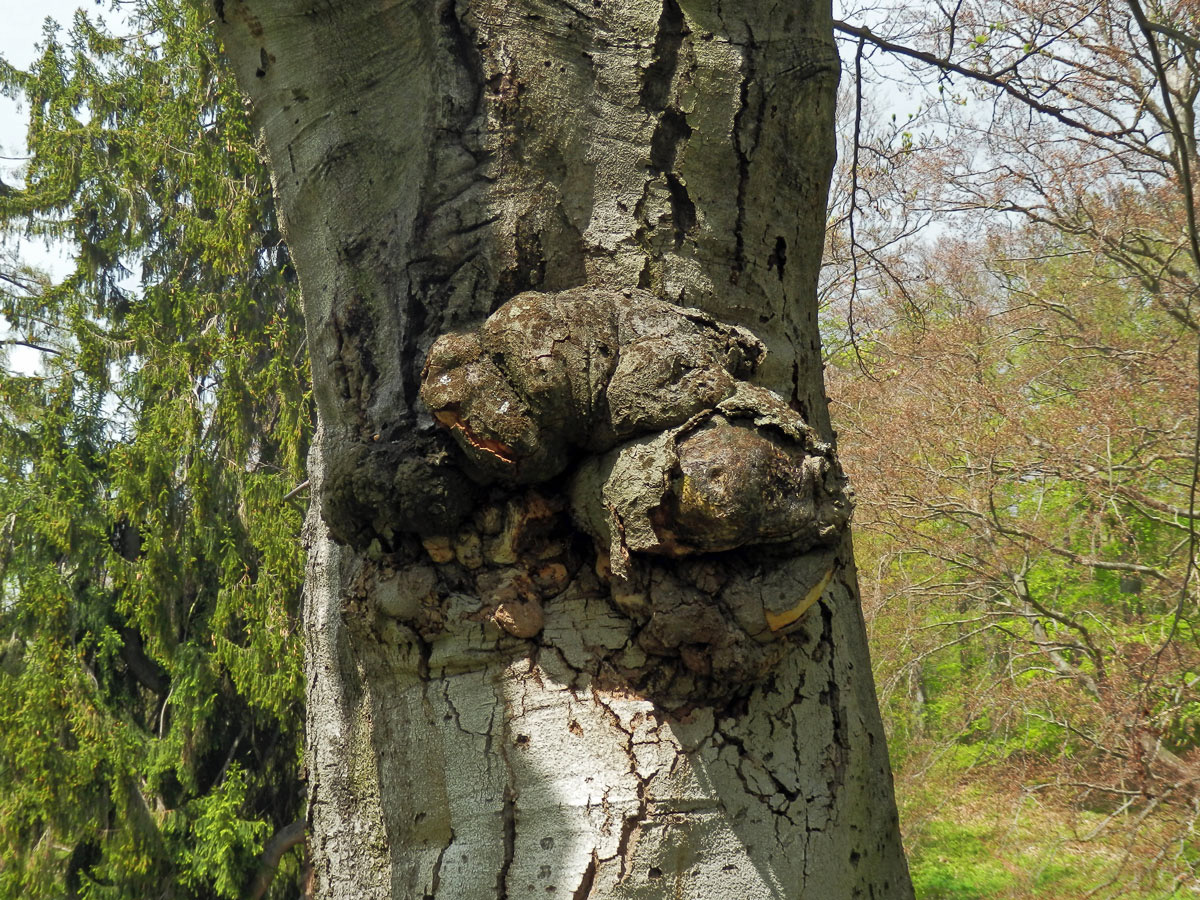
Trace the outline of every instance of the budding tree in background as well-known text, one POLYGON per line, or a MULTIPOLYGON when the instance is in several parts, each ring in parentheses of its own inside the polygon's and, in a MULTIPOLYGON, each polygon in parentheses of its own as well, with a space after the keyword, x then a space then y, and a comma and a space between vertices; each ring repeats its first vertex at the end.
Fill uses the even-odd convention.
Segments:
MULTIPOLYGON (((835 25, 864 75, 883 57, 890 77, 903 75, 928 88, 921 111, 868 137, 870 118, 855 116, 857 170, 848 179, 845 206, 862 220, 839 244, 862 362, 878 382, 835 377, 841 425, 861 436, 849 466, 860 474, 861 521, 872 533, 893 605, 884 617, 915 626, 890 681, 912 685, 913 728, 988 735, 1000 758, 1042 758, 1025 783, 1064 786, 1070 799, 1099 805, 1128 828, 1131 856, 1152 861, 1131 877, 1195 885, 1190 845, 1196 814, 1195 652, 1197 411, 1195 300, 1200 257, 1194 198, 1196 106, 1200 74, 1194 5, 1132 1, 1052 4, 983 0, 950 5, 871 7, 835 25), (923 248, 888 246, 907 237, 906 224, 931 215, 946 229, 923 248), (883 408, 899 423, 920 414, 930 427, 903 436, 872 424, 883 408), (962 720, 937 722, 942 711, 962 700, 962 720)), ((1134 867, 1126 857, 1100 895, 1122 896, 1134 867)), ((869 88, 858 82, 851 108, 869 108, 869 88)))
POLYGON ((828 423, 814 298, 833 148, 833 97, 838 71, 827 7, 590 1, 586 3, 305 4, 216 0, 217 24, 268 151, 289 244, 302 282, 320 427, 313 459, 306 612, 311 850, 322 897, 911 897, 866 649, 847 527, 849 503, 828 423))

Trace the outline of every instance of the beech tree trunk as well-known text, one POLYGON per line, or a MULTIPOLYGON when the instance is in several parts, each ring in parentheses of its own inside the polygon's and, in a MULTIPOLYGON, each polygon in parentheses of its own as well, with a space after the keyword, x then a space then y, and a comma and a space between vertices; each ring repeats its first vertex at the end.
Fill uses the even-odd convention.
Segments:
POLYGON ((827 4, 705 0, 214 0, 217 23, 269 154, 289 245, 302 282, 320 427, 312 459, 306 606, 310 844, 321 898, 911 898, 857 594, 843 488, 824 398, 815 291, 833 150, 833 109, 838 70, 827 4))

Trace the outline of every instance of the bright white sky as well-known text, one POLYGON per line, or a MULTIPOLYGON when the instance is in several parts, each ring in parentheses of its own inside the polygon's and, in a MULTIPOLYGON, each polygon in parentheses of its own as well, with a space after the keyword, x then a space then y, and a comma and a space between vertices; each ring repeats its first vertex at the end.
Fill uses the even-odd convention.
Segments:
MULTIPOLYGON (((4 29, 0 29, 0 56, 18 68, 26 68, 35 55, 35 45, 42 40, 43 23, 47 17, 54 18, 61 25, 68 27, 76 9, 83 5, 77 0, 40 0, 26 3, 18 0, 3 2, 4 29)), ((6 157, 22 156, 24 151, 24 112, 18 110, 14 101, 0 98, 0 153, 6 157)), ((7 174, 16 163, 6 158, 2 169, 7 174)))

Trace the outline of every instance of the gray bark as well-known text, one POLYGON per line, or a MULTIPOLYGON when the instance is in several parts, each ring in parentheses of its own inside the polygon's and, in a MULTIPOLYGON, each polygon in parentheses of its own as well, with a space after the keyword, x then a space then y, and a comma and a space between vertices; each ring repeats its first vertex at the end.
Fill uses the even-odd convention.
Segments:
POLYGON ((263 138, 304 295, 320 428, 313 456, 306 611, 311 852, 322 898, 911 897, 857 595, 843 491, 823 390, 815 292, 830 166, 837 63, 825 4, 655 0, 444 0, 440 2, 215 0, 218 26, 263 138))

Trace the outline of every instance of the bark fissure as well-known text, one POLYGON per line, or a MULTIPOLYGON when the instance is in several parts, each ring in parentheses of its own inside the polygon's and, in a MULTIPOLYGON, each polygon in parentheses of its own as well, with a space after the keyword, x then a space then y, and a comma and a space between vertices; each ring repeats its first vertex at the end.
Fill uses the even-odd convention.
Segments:
POLYGON ((588 900, 594 885, 598 864, 598 859, 593 851, 592 858, 583 873, 579 885, 572 894, 572 900, 588 900))
POLYGON ((631 871, 634 863, 632 859, 639 831, 650 815, 650 801, 649 788, 654 772, 649 776, 642 776, 638 770, 638 759, 635 747, 635 730, 625 724, 618 713, 607 703, 599 692, 593 690, 592 699, 608 716, 614 728, 626 738, 625 752, 629 761, 629 772, 636 781, 637 810, 623 818, 620 836, 615 851, 611 856, 601 859, 594 852, 592 863, 584 879, 589 891, 599 862, 607 862, 615 859, 618 863, 617 882, 623 882, 631 871))
MULTIPOLYGON (((686 114, 674 104, 673 97, 684 39, 690 34, 686 26, 683 13, 676 0, 664 0, 652 53, 652 63, 645 71, 639 102, 656 120, 649 147, 649 172, 655 178, 647 179, 635 215, 639 217, 639 241, 646 241, 655 229, 650 221, 641 219, 656 178, 661 178, 668 195, 675 249, 681 250, 685 237, 697 227, 697 210, 676 164, 680 148, 693 135, 686 114)), ((648 278, 639 277, 639 286, 649 286, 648 278)), ((647 266, 652 254, 647 253, 647 266)))
POLYGON ((438 896, 441 883, 441 871, 445 855, 455 841, 454 831, 451 827, 448 841, 441 847, 434 864, 431 876, 430 887, 430 892, 424 895, 423 900, 439 900, 438 896))
POLYGON ((647 820, 649 809, 649 802, 647 792, 648 779, 638 777, 638 796, 639 806, 636 814, 624 817, 616 855, 620 865, 618 875, 618 880, 623 880, 631 869, 633 864, 632 851, 635 845, 637 834, 642 825, 647 820))
POLYGON ((517 833, 516 797, 511 788, 506 787, 504 795, 502 815, 503 843, 503 857, 496 881, 496 891, 498 900, 508 900, 509 896, 508 880, 511 867, 515 858, 516 837, 517 833))
MULTIPOLYGON (((426 328, 426 313, 424 304, 411 288, 406 296, 405 324, 403 344, 403 353, 414 354, 418 353, 420 339, 426 328)), ((420 383, 416 373, 410 370, 403 373, 403 393, 406 409, 415 412, 420 383)), ((407 418, 411 421, 411 413, 407 418)))
POLYGON ((737 167, 737 181, 735 207, 735 221, 733 230, 735 243, 734 257, 730 275, 731 283, 737 285, 746 266, 745 233, 746 206, 750 179, 750 165, 754 142, 747 133, 746 116, 750 112, 751 98, 751 89, 755 75, 755 48, 752 32, 749 42, 743 50, 743 69, 739 86, 738 108, 733 120, 732 141, 737 167))
POLYGON ((666 108, 670 95, 685 31, 684 16, 677 0, 664 0, 658 22, 652 52, 652 63, 646 69, 640 96, 640 104, 652 113, 660 113, 666 108))
POLYGON ((820 703, 828 707, 832 722, 833 739, 828 751, 830 755, 829 780, 827 786, 827 797, 836 798, 845 781, 846 757, 850 750, 839 682, 841 676, 835 665, 836 650, 833 644, 833 631, 832 612, 827 603, 822 602, 820 606, 822 629, 821 643, 825 645, 824 658, 828 665, 828 679, 818 698, 820 703))

